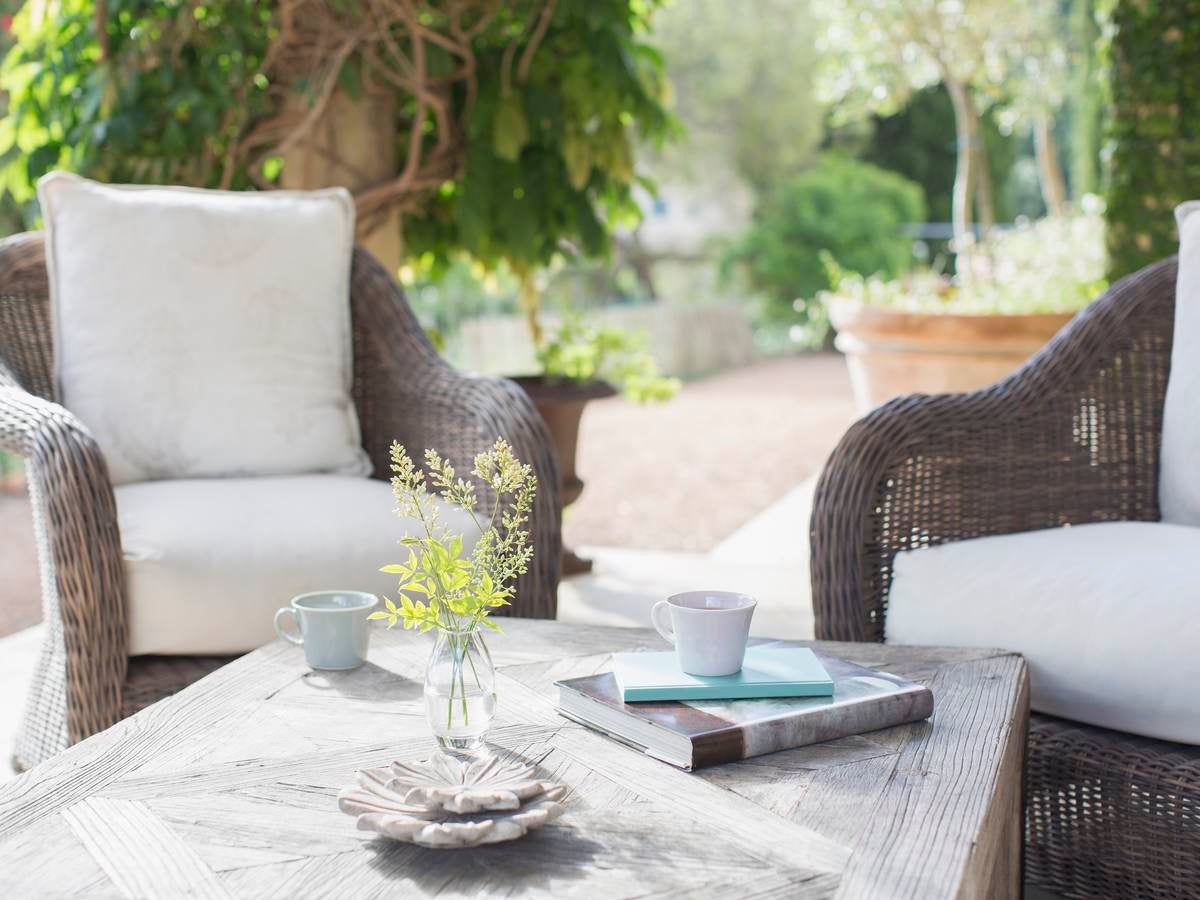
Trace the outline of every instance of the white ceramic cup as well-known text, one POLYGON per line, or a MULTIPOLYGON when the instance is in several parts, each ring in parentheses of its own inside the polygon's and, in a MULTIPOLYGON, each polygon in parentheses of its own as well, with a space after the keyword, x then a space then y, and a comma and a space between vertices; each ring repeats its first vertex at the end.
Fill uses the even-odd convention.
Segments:
POLYGON ((674 595, 655 604, 651 611, 651 621, 661 636, 674 645, 681 669, 690 675, 719 676, 734 674, 742 668, 750 625, 756 603, 754 598, 744 594, 724 591, 691 591, 674 595))
POLYGON ((288 607, 280 608, 274 617, 275 630, 285 640, 303 647, 308 665, 313 669, 332 670, 348 670, 362 665, 366 660, 370 631, 367 617, 379 602, 375 595, 356 591, 319 591, 300 595, 294 598, 288 607), (299 634, 294 634, 283 627, 283 620, 291 618, 299 634))

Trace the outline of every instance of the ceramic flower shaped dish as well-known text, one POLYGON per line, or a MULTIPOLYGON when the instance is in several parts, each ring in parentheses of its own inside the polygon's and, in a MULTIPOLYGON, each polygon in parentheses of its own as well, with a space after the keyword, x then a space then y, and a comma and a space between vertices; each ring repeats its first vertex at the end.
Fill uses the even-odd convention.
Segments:
POLYGON ((357 818, 358 829, 376 832, 390 838, 433 848, 461 848, 512 840, 558 817, 565 808, 558 802, 566 795, 567 787, 535 779, 533 767, 492 757, 464 760, 440 754, 424 761, 413 763, 393 762, 389 767, 364 769, 357 771, 358 786, 344 789, 338 796, 340 810, 357 818))

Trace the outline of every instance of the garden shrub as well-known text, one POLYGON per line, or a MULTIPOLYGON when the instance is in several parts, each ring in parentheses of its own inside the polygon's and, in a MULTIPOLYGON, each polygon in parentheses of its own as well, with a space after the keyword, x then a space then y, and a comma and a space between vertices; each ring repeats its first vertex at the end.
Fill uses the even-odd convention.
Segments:
POLYGON ((996 232, 977 246, 977 270, 970 280, 954 279, 928 269, 917 270, 897 280, 845 271, 831 262, 833 289, 820 295, 823 304, 847 301, 912 313, 986 315, 1073 314, 1086 306, 1107 288, 1103 203, 1093 195, 1084 196, 1080 213, 1017 223, 1013 228, 996 232))
POLYGON ((795 323, 798 311, 805 323, 816 323, 823 319, 822 307, 814 301, 817 293, 831 286, 822 254, 828 254, 844 269, 892 278, 907 272, 912 264, 911 238, 905 235, 905 226, 924 221, 925 203, 921 187, 903 176, 837 155, 826 155, 811 170, 782 181, 763 194, 749 229, 726 254, 725 266, 743 268, 752 287, 766 295, 768 321, 795 323))

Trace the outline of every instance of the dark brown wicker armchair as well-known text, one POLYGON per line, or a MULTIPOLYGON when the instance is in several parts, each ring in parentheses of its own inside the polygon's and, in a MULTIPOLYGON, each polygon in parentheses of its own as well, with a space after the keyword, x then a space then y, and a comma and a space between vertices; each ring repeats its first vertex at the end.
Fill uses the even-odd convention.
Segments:
MULTIPOLYGON (((893 557, 900 550, 971 538, 1088 522, 1159 519, 1158 483, 1163 404, 1172 344, 1176 262, 1171 258, 1121 281, 1074 319, 1047 347, 1012 376, 987 389, 963 395, 913 396, 893 400, 853 425, 834 452, 817 485, 811 526, 813 598, 818 639, 883 641, 893 557)), ((1035 714, 1030 725, 1026 774, 1026 869, 1031 881, 1070 897, 1193 897, 1200 881, 1200 748, 1137 737, 1035 714)))
MULTIPOLYGON (((46 635, 15 756, 18 767, 27 767, 84 738, 209 671, 224 660, 192 658, 128 658, 125 625, 124 577, 114 498, 103 456, 85 426, 55 401, 47 280, 42 235, 30 232, 0 241, 0 448, 26 457, 40 562, 46 635)), ((502 435, 534 470, 540 485, 532 521, 535 556, 530 572, 519 580, 512 615, 554 618, 561 551, 558 466, 545 426, 522 390, 510 382, 456 372, 437 355, 411 312, 398 285, 375 259, 359 247, 354 256, 351 287, 354 352, 354 392, 364 443, 380 479, 389 475, 388 448, 394 439, 414 448, 436 447, 457 463, 467 461, 502 435)))

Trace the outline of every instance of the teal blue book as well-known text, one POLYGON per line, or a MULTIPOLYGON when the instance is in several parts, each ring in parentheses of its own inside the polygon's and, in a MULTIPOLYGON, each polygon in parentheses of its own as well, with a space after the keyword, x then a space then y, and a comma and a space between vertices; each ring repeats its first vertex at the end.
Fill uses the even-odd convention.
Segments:
POLYGON ((747 647, 742 669, 736 674, 724 676, 700 676, 684 673, 679 667, 675 651, 613 653, 613 673, 624 702, 675 700, 712 700, 833 696, 834 684, 822 663, 810 649, 772 645, 747 647))

